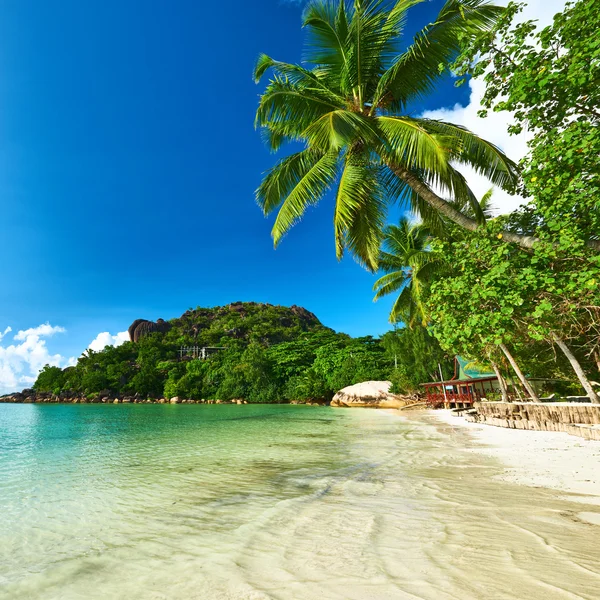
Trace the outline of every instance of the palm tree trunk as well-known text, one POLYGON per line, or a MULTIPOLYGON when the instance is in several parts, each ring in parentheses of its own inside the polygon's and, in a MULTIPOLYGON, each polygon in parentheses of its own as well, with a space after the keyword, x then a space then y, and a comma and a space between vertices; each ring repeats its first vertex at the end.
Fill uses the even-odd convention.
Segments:
POLYGON ((530 398, 536 402, 539 402, 539 398, 537 394, 534 389, 528 381, 512 355, 504 343, 499 344, 499 346, 507 358, 522 384, 527 391, 530 396, 530 398))
MULTIPOLYGON (((402 180, 406 183, 426 202, 442 215, 464 228, 471 231, 475 231, 480 226, 476 220, 465 215, 452 206, 450 203, 439 196, 425 183, 416 175, 406 168, 393 164, 389 164, 390 169, 402 180)), ((504 230, 502 233, 503 240, 507 242, 513 242, 525 249, 531 249, 539 239, 537 237, 520 234, 504 230)), ((600 241, 596 240, 589 240, 586 245, 596 250, 600 250, 600 241)))
POLYGON ((594 360, 598 371, 600 374, 600 352, 597 350, 595 350, 593 354, 594 356, 594 360))
POLYGON ((507 385, 500 371, 498 366, 495 362, 490 360, 493 369, 497 377, 502 396, 503 402, 510 402, 508 395, 507 385))
POLYGON ((515 391, 518 398, 519 402, 523 402, 524 400, 520 388, 520 386, 516 385, 513 380, 513 382, 511 382, 514 392, 515 391))
POLYGON ((552 338, 566 356, 588 396, 593 404, 600 404, 600 398, 594 390, 589 381, 579 362, 565 343, 565 342, 554 333, 552 333, 552 338))

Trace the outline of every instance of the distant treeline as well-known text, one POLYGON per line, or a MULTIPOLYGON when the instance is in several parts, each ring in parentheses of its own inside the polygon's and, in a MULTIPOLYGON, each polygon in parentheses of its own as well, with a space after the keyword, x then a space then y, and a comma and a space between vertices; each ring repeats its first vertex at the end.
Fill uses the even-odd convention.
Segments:
POLYGON ((291 308, 252 303, 237 303, 223 307, 190 310, 178 319, 171 320, 168 331, 148 333, 136 342, 128 342, 116 347, 107 347, 101 352, 87 351, 74 366, 63 369, 46 365, 33 387, 38 391, 58 393, 67 392, 89 396, 138 394, 154 398, 178 396, 182 398, 227 400, 239 398, 252 402, 274 403, 291 401, 328 400, 338 389, 365 380, 393 380, 395 391, 408 393, 419 390, 419 384, 435 376, 438 362, 442 362, 446 371, 450 372, 451 364, 435 340, 424 329, 391 331, 378 340, 371 337, 353 338, 323 326, 314 315, 297 306, 291 308), (219 346, 224 348, 204 360, 178 356, 180 346, 219 346))

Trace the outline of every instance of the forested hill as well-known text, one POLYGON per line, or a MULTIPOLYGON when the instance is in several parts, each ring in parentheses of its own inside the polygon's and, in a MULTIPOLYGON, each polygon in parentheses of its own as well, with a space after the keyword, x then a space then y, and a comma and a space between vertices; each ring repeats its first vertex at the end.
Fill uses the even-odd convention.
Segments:
POLYGON ((288 307, 252 302, 235 302, 225 306, 189 309, 180 317, 166 322, 161 319, 155 322, 138 319, 129 328, 130 339, 137 342, 144 335, 154 332, 164 334, 164 342, 185 345, 216 346, 229 346, 237 340, 272 345, 297 338, 301 333, 326 329, 314 314, 301 307, 295 306, 288 307))
POLYGON ((74 367, 62 368, 46 366, 34 385, 35 392, 88 399, 109 398, 130 395, 145 398, 232 399, 243 399, 249 402, 326 401, 338 390, 350 384, 368 380, 394 380, 398 391, 410 391, 429 378, 428 366, 445 359, 437 343, 424 332, 417 332, 422 339, 417 344, 407 332, 391 332, 380 339, 370 337, 354 338, 324 326, 315 315, 300 306, 287 307, 265 304, 236 302, 222 307, 189 309, 182 316, 169 321, 137 319, 129 328, 131 340, 117 347, 107 346, 102 352, 86 351, 74 367))

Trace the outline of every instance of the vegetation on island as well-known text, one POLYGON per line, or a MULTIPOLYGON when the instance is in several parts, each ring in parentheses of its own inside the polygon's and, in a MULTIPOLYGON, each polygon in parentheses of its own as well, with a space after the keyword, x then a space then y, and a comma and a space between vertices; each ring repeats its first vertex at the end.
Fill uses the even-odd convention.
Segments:
POLYGON ((444 360, 444 354, 432 337, 422 341, 412 351, 412 343, 392 331, 380 339, 351 337, 323 326, 315 315, 300 307, 284 307, 265 304, 237 302, 223 307, 190 309, 179 318, 161 323, 158 330, 148 326, 146 334, 116 347, 108 346, 100 352, 89 350, 71 367, 64 369, 46 365, 34 385, 35 391, 69 395, 102 396, 138 395, 144 398, 175 397, 195 399, 242 399, 253 402, 328 401, 342 387, 367 380, 386 380, 393 377, 399 389, 406 392, 416 391, 426 368, 435 373, 438 360, 444 360), (191 348, 214 348, 205 360, 195 357, 191 348))
POLYGON ((289 65, 261 55, 256 66, 257 79, 271 68, 274 74, 261 97, 256 121, 274 151, 286 141, 300 142, 304 149, 281 160, 267 173, 256 195, 266 215, 278 209, 273 231, 275 242, 332 187, 335 195, 335 232, 338 257, 346 246, 368 269, 383 271, 375 285, 376 297, 397 293, 390 320, 403 325, 406 338, 435 337, 445 351, 493 366, 506 399, 505 376, 520 382, 527 396, 538 398, 524 374, 563 379, 600 404, 591 379, 600 380, 600 41, 600 0, 582 0, 567 5, 549 27, 539 30, 534 22, 517 22, 523 4, 511 3, 504 9, 479 0, 448 0, 434 23, 427 25, 403 53, 398 46, 407 9, 416 2, 387 4, 377 1, 322 1, 310 2, 303 18, 308 32, 307 66, 289 65), (528 155, 517 166, 499 150, 463 128, 445 122, 408 116, 408 111, 449 70, 458 75, 458 86, 471 77, 483 78, 486 86, 481 117, 489 110, 507 112, 510 133, 532 132, 528 155), (459 169, 470 166, 496 186, 525 197, 527 204, 511 214, 491 218, 488 197, 478 202, 459 169), (402 202, 415 216, 385 227, 386 209, 393 202, 402 202))

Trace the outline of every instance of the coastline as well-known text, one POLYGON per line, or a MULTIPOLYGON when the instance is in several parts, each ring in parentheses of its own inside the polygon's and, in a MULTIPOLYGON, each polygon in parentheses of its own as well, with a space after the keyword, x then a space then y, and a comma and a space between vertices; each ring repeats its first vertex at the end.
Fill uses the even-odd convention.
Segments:
POLYGON ((516 430, 469 422, 463 417, 453 415, 450 410, 430 410, 423 413, 427 420, 439 426, 448 427, 466 433, 473 443, 465 447, 465 451, 496 458, 505 466, 503 472, 495 477, 499 480, 534 487, 543 487, 568 494, 570 500, 600 505, 600 442, 574 437, 562 432, 516 430))

